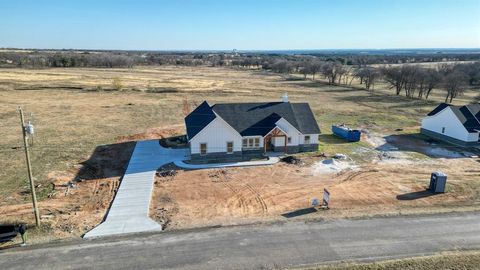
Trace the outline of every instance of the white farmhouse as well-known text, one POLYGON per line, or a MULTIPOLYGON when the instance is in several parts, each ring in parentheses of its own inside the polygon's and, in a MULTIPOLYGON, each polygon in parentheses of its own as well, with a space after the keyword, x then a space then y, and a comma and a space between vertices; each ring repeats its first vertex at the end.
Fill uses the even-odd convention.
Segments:
POLYGON ((185 121, 190 150, 191 162, 216 162, 248 160, 262 157, 265 153, 274 152, 294 153, 318 150, 318 137, 320 130, 308 103, 290 103, 286 94, 281 102, 247 103, 230 103, 210 105, 205 101, 186 117, 185 121))
POLYGON ((473 104, 462 106, 456 106, 444 103, 442 103, 426 116, 422 121, 421 133, 434 138, 454 144, 462 146, 480 146, 479 134, 480 132, 480 104, 473 104))

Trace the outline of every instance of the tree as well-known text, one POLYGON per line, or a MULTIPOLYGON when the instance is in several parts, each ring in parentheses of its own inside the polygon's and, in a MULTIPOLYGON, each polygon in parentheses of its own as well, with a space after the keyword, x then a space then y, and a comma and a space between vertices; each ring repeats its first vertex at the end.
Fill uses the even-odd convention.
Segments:
POLYGON ((278 73, 283 73, 287 74, 291 72, 292 71, 292 67, 288 61, 282 60, 280 60, 276 62, 271 66, 272 71, 278 73))
POLYGON ((336 76, 338 79, 338 84, 341 84, 342 77, 346 75, 348 72, 348 71, 344 66, 344 65, 339 63, 335 65, 335 70, 336 76))
POLYGON ((425 95, 425 99, 428 99, 430 94, 434 88, 441 84, 442 82, 442 77, 438 70, 430 69, 428 69, 425 73, 426 78, 425 81, 426 92, 425 95))
POLYGON ((384 76, 385 81, 390 84, 391 88, 395 88, 396 95, 400 95, 401 92, 406 82, 406 73, 405 66, 401 66, 403 67, 389 67, 383 68, 382 72, 384 76))
POLYGON ((320 62, 316 61, 312 63, 311 63, 309 67, 309 71, 312 76, 312 80, 315 80, 315 75, 320 72, 321 68, 322 68, 322 64, 320 62))
POLYGON ((361 81, 365 83, 365 88, 368 90, 373 90, 375 82, 380 76, 380 72, 376 69, 372 67, 367 66, 362 68, 361 68, 356 71, 355 74, 356 77, 361 78, 361 81))
POLYGON ((328 80, 330 84, 334 84, 341 73, 343 76, 342 72, 345 72, 343 67, 340 63, 336 62, 328 62, 321 66, 321 72, 328 80))
POLYGON ((453 71, 445 77, 445 80, 443 85, 444 89, 447 93, 445 100, 445 102, 452 102, 454 98, 455 98, 463 94, 464 91, 467 84, 468 78, 466 75, 458 71, 453 71))

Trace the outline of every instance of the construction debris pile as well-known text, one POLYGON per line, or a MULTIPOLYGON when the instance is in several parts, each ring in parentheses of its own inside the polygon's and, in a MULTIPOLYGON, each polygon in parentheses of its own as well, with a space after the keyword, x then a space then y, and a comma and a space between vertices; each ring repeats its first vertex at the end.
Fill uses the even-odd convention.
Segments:
POLYGON ((287 156, 282 158, 281 157, 281 161, 285 163, 290 164, 301 166, 304 165, 304 162, 300 159, 298 157, 292 156, 287 156))

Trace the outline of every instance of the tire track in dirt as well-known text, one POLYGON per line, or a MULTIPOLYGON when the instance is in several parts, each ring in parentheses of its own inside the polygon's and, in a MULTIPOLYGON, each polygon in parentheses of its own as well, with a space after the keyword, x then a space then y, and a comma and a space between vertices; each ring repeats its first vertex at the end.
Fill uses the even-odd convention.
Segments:
POLYGON ((268 212, 268 208, 266 203, 258 191, 253 188, 250 184, 246 183, 245 186, 254 196, 256 201, 260 204, 263 213, 267 213, 268 212))
POLYGON ((244 197, 239 190, 238 190, 233 186, 227 182, 225 181, 221 181, 222 184, 233 193, 233 198, 234 196, 236 203, 237 201, 240 206, 241 209, 242 207, 242 212, 245 213, 247 213, 247 209, 246 202, 244 197))
POLYGON ((275 197, 280 197, 278 196, 287 197, 283 199, 286 201, 292 201, 296 200, 297 197, 302 196, 307 193, 312 189, 312 185, 308 184, 297 187, 284 190, 281 191, 277 190, 273 193, 270 192, 265 194, 268 195, 263 197, 266 199, 271 199, 275 201, 275 197), (291 196, 294 195, 296 196, 291 196))
POLYGON ((348 192, 348 188, 346 189, 344 184, 346 184, 346 182, 352 181, 360 179, 364 179, 369 177, 372 175, 374 175, 380 171, 376 169, 369 169, 367 170, 366 170, 354 172, 349 175, 338 183, 334 185, 342 190, 342 193, 346 194, 349 197, 358 203, 367 204, 376 202, 375 201, 375 199, 370 197, 370 195, 366 194, 357 194, 357 198, 348 192))
POLYGON ((340 183, 345 182, 353 180, 361 176, 363 177, 366 174, 374 173, 379 172, 378 170, 374 169, 369 169, 371 170, 367 170, 355 172, 349 175, 344 179, 340 183))

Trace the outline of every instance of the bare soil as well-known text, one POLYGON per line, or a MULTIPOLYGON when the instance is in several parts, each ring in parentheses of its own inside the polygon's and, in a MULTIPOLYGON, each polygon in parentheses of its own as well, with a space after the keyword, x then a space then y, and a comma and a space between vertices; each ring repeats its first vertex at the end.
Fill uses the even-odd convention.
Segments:
POLYGON ((279 163, 272 166, 217 169, 186 171, 180 170, 177 175, 166 180, 162 177, 157 177, 152 215, 170 229, 217 225, 237 224, 269 220, 296 218, 325 218, 380 215, 413 212, 423 212, 446 211, 465 206, 479 207, 480 170, 471 170, 479 165, 477 160, 467 158, 457 159, 439 159, 413 163, 409 167, 402 163, 376 163, 366 164, 354 169, 348 169, 335 173, 319 173, 315 169, 316 163, 321 162, 324 158, 312 156, 301 156, 302 165, 279 163), (449 175, 447 192, 443 194, 433 194, 426 191, 432 171, 440 168, 449 175), (321 200, 324 187, 330 191, 330 211, 316 211, 311 209, 312 199, 317 198, 321 200))
MULTIPOLYGON (((118 137, 114 144, 97 146, 91 156, 87 159, 82 161, 65 171, 51 171, 48 175, 48 183, 52 186, 52 190, 47 196, 48 198, 39 202, 39 207, 44 230, 47 232, 44 240, 41 235, 35 235, 34 242, 58 238, 77 237, 92 229, 102 221, 120 184, 120 180, 126 169, 135 145, 135 140, 158 139, 178 134, 183 128, 175 125, 162 128, 153 128, 144 133, 118 137)), ((3 205, 0 209, 1 222, 6 223, 22 221, 32 224, 32 204, 28 203, 3 205)))

